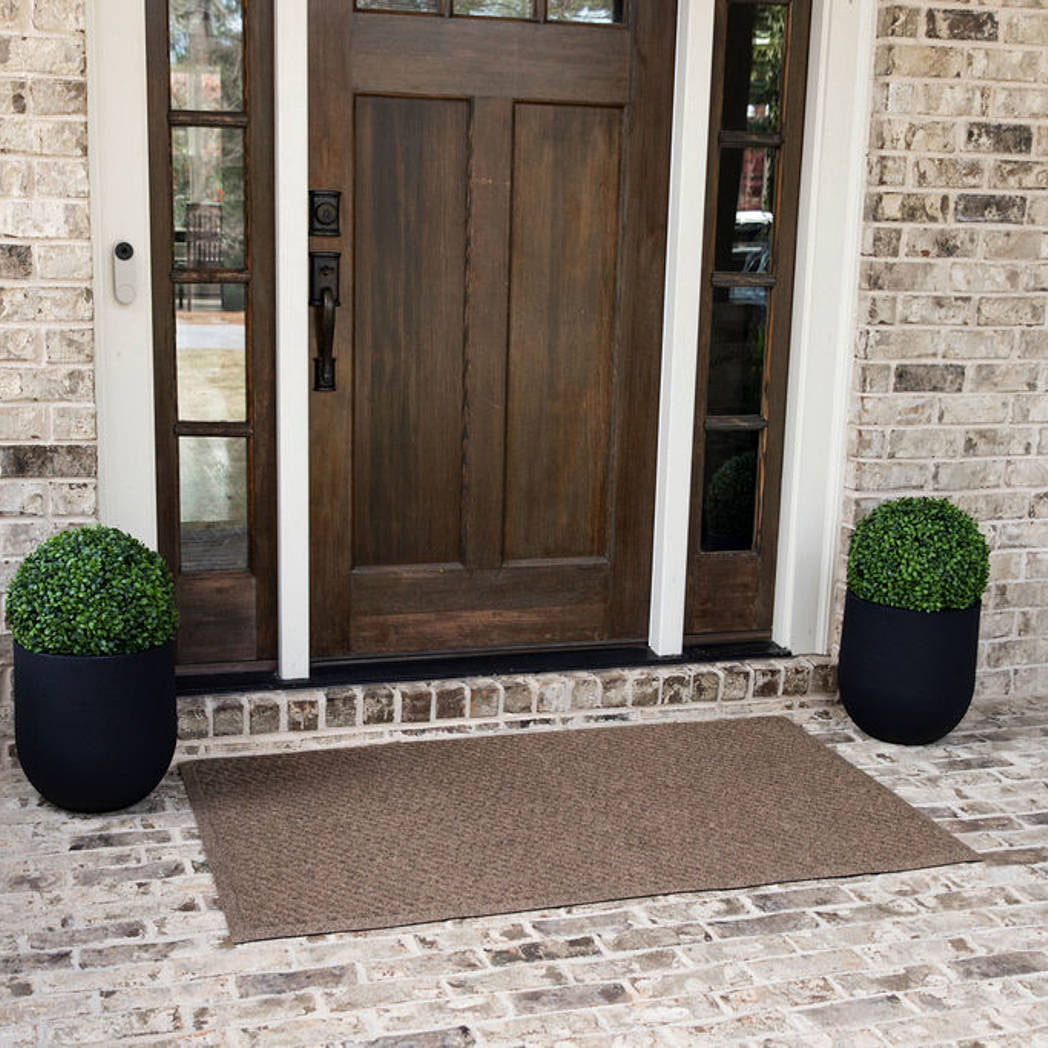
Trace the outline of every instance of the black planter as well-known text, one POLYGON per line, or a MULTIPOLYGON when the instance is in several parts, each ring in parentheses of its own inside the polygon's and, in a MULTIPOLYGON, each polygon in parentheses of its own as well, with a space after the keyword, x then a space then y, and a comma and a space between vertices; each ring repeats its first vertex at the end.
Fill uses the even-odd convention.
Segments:
POLYGON ((890 607, 861 600, 849 591, 846 598, 839 664, 839 684, 842 703, 855 723, 866 733, 882 741, 912 745, 925 744, 944 737, 962 720, 974 692, 980 612, 979 602, 966 609, 930 613, 890 607))
POLYGON ((173 641, 132 655, 86 657, 37 654, 14 645, 15 691, 15 723, 17 754, 27 778, 45 799, 66 810, 84 812, 105 812, 127 807, 142 799, 160 782, 169 767, 176 741, 177 725, 173 641))

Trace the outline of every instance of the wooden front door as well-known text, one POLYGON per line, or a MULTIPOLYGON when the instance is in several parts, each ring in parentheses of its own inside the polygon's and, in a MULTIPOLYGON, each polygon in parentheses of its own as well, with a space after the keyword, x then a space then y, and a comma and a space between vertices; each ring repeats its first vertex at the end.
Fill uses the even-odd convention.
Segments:
MULTIPOLYGON (((312 654, 319 658, 603 643, 647 638, 667 192, 676 2, 667 0, 310 0, 310 184, 341 193, 338 224, 310 241, 311 250, 340 253, 334 335, 335 389, 310 393, 312 654)), ((318 307, 311 355, 323 323, 318 307)))

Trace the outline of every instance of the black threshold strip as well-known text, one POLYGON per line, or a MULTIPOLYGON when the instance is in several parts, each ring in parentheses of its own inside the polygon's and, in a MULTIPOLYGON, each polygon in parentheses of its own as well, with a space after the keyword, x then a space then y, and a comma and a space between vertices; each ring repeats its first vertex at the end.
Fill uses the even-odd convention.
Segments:
POLYGON ((366 684, 627 668, 659 667, 695 663, 790 657, 790 651, 768 640, 687 646, 680 656, 659 657, 646 645, 453 655, 370 659, 351 662, 314 663, 309 678, 290 680, 280 679, 273 670, 190 675, 178 677, 177 691, 180 696, 250 690, 279 690, 301 688, 320 688, 366 684))

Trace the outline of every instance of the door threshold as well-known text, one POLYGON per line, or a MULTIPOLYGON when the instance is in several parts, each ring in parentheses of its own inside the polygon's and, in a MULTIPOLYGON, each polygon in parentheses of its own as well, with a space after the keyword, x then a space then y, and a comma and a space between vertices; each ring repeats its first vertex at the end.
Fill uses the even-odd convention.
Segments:
POLYGON ((178 695, 211 694, 249 690, 258 691, 303 688, 320 688, 366 684, 611 669, 771 658, 775 659, 792 657, 789 650, 768 640, 738 640, 685 646, 681 655, 658 656, 646 644, 492 652, 466 654, 381 657, 352 660, 327 660, 312 662, 310 677, 290 680, 280 678, 273 669, 208 673, 204 671, 178 677, 177 688, 178 695))

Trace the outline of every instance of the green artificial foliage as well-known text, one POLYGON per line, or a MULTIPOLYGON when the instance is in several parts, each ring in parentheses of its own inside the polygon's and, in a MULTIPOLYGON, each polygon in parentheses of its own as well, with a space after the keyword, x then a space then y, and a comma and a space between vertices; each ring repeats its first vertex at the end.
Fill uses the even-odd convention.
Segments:
POLYGON ((755 451, 748 451, 734 455, 722 463, 710 479, 705 502, 706 526, 711 532, 728 537, 749 542, 753 526, 753 513, 757 459, 755 451))
POLYGON ((989 578, 989 548, 973 519, 944 498, 899 498, 881 504, 856 524, 848 556, 847 581, 849 589, 860 599, 883 605, 926 612, 968 608, 980 600, 989 578))
POLYGON ((174 637, 178 621, 171 575, 161 556, 125 532, 102 526, 86 526, 63 531, 44 542, 22 562, 7 592, 6 619, 15 640, 25 649, 36 653, 83 656, 133 654, 162 644, 174 637))

